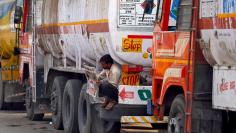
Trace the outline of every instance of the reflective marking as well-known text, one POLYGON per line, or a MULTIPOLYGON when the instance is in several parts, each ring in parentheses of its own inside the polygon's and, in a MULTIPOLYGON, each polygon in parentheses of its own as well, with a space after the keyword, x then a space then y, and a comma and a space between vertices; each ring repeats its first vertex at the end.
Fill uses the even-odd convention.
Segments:
POLYGON ((62 23, 57 23, 47 24, 43 24, 42 27, 53 27, 56 26, 54 27, 59 26, 71 26, 75 25, 88 24, 93 24, 104 23, 108 23, 108 19, 100 19, 98 20, 88 20, 76 22, 62 23))
POLYGON ((155 116, 122 116, 121 119, 121 123, 167 123, 168 121, 168 117, 164 117, 163 121, 158 121, 155 116))

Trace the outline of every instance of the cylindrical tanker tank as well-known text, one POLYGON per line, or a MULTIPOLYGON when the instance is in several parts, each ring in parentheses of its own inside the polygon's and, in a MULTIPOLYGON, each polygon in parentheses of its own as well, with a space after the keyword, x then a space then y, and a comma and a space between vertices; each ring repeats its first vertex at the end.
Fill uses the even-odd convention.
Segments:
MULTIPOLYGON (((73 61, 77 60, 76 56, 81 56, 83 61, 85 61, 91 64, 96 64, 96 62, 103 54, 110 54, 116 62, 120 64, 143 65, 141 66, 151 67, 151 60, 152 56, 151 52, 153 23, 155 20, 156 6, 153 6, 152 12, 143 16, 145 0, 138 0, 134 2, 113 0, 43 0, 42 2, 38 2, 37 9, 41 9, 41 18, 37 18, 38 26, 36 31, 38 46, 47 53, 51 53, 55 58, 62 59, 61 56, 66 57, 73 61)), ((154 0, 154 4, 158 1, 154 0)))
POLYGON ((235 38, 236 34, 234 29, 222 29, 218 30, 217 29, 213 30, 202 30, 201 32, 203 40, 201 43, 202 51, 203 49, 203 54, 208 62, 210 64, 213 66, 232 66, 230 67, 236 66, 236 46, 235 44, 236 40, 235 38))
POLYGON ((14 1, 10 0, 11 1, 3 0, 4 1, 0 1, 0 36, 0 57, 4 59, 10 59, 12 57, 14 49, 15 41, 15 33, 13 21, 14 9, 14 1))

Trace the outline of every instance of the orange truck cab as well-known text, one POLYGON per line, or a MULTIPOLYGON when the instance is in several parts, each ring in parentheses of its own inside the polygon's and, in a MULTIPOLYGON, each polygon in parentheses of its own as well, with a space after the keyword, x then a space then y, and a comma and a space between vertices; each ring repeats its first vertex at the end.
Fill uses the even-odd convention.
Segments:
MULTIPOLYGON (((216 83, 218 78, 227 80, 227 78, 216 76, 219 72, 219 66, 224 66, 228 68, 227 66, 235 66, 234 58, 227 62, 222 64, 218 63, 213 51, 211 54, 211 47, 218 44, 219 40, 228 40, 224 36, 229 35, 236 36, 230 30, 235 30, 235 18, 236 0, 222 0, 159 0, 157 4, 158 9, 154 32, 152 52, 153 52, 153 60, 152 100, 148 104, 147 109, 149 114, 153 115, 161 121, 165 116, 169 116, 168 121, 168 133, 193 133, 212 133, 229 132, 224 130, 223 126, 228 124, 224 121, 225 115, 225 110, 231 110, 227 106, 221 105, 218 106, 213 100, 218 98, 219 93, 215 93, 214 90, 218 90, 217 85, 227 89, 227 83, 219 85, 216 83), (213 44, 209 42, 216 36, 218 37, 213 44)), ((230 83, 233 90, 235 87, 235 76, 231 76, 230 83)), ((235 53, 234 51, 228 53, 228 55, 235 53)), ((227 70, 228 71, 236 72, 233 69, 227 70)), ((224 50, 220 49, 222 51, 226 51, 227 45, 224 50)), ((218 58, 224 58, 224 53, 223 55, 218 58)))

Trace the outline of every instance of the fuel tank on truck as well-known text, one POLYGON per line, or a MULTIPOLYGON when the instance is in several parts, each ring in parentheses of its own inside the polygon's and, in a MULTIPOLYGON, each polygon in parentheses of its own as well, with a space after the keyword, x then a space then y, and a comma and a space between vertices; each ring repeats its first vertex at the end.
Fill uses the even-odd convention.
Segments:
POLYGON ((152 56, 151 52, 153 27, 155 19, 157 0, 155 0, 151 9, 148 14, 145 14, 143 19, 144 8, 147 3, 143 0, 138 0, 132 1, 122 0, 45 0, 37 2, 38 14, 42 14, 37 16, 37 31, 36 29, 38 46, 46 53, 50 53, 55 58, 62 59, 63 56, 74 62, 79 59, 75 57, 81 56, 83 62, 87 62, 91 64, 96 64, 96 62, 103 54, 110 54, 117 63, 121 64, 142 65, 147 67, 151 67, 151 60, 152 56))
POLYGON ((10 59, 13 55, 15 43, 15 32, 13 20, 14 12, 14 0, 0 0, 0 59, 10 59))
POLYGON ((229 29, 219 29, 207 30, 203 30, 201 31, 203 40, 204 40, 204 43, 201 44, 203 49, 203 53, 208 62, 213 66, 236 66, 236 38, 235 40, 236 34, 236 30, 228 28, 229 29))

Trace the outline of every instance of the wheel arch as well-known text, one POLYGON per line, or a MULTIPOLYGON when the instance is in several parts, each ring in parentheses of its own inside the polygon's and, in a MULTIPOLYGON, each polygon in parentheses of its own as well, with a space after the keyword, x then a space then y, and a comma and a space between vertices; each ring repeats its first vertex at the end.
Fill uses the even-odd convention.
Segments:
POLYGON ((170 112, 171 105, 174 99, 177 95, 182 94, 184 95, 184 88, 181 86, 174 85, 169 87, 168 88, 165 93, 165 95, 163 99, 164 111, 164 115, 167 116, 169 115, 169 110, 170 112))

